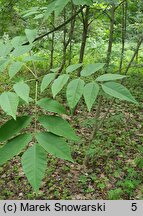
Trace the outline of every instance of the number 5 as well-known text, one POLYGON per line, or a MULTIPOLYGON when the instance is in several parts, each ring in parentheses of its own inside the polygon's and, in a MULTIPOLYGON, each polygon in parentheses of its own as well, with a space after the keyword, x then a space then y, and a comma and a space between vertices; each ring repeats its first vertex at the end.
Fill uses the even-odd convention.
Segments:
POLYGON ((132 209, 132 211, 136 211, 137 209, 137 203, 132 203, 131 211, 132 209))

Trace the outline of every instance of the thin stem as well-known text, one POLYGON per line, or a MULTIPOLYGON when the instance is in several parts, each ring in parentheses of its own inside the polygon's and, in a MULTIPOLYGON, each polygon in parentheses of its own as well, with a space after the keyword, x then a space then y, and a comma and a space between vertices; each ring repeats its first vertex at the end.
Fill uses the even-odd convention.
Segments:
MULTIPOLYGON (((38 94, 38 76, 34 62, 32 61, 33 68, 34 72, 26 65, 25 66, 32 74, 35 78, 36 83, 35 84, 35 104, 34 113, 35 121, 34 132, 36 135, 37 127, 37 116, 38 112, 37 108, 38 94)), ((33 80, 32 78, 30 81, 33 80)), ((31 56, 31 51, 30 54, 31 56)))
POLYGON ((31 73, 36 79, 37 80, 38 79, 37 74, 35 74, 26 64, 25 66, 31 73))
MULTIPOLYGON (((37 78, 37 73, 35 65, 33 61, 32 60, 33 69, 34 73, 36 76, 37 78)), ((30 53, 30 56, 32 56, 31 50, 29 53, 30 53)))
POLYGON ((94 128, 92 134, 90 138, 90 142, 93 142, 91 141, 95 138, 98 128, 98 122, 100 115, 102 103, 102 99, 103 99, 101 95, 99 98, 99 100, 98 105, 95 117, 95 123, 93 127, 94 128))
MULTIPOLYGON (((33 68, 35 77, 36 77, 35 90, 35 135, 37 131, 37 118, 38 112, 37 108, 38 94, 38 76, 34 62, 32 61, 33 68)), ((31 56, 31 53, 30 54, 31 56)))
POLYGON ((35 92, 35 109, 34 114, 35 112, 35 130, 34 130, 36 134, 37 128, 37 108, 38 94, 38 82, 36 79, 35 92))
POLYGON ((113 98, 110 105, 109 106, 105 114, 101 120, 98 126, 98 130, 97 131, 100 129, 104 122, 110 111, 110 110, 112 107, 115 100, 115 98, 113 98))
POLYGON ((27 82, 35 81, 35 79, 30 79, 28 80, 24 81, 27 82))

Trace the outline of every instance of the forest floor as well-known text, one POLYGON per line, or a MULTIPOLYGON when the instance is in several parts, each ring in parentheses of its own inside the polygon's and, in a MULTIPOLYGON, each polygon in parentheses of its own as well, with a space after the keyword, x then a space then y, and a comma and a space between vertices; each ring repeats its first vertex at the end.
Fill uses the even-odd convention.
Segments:
MULTIPOLYGON (((21 167, 20 156, 17 156, 0 168, 0 199, 16 199, 20 200, 25 199, 40 199, 44 200, 51 199, 86 199, 90 200, 99 199, 143 199, 143 74, 139 73, 140 74, 132 74, 128 81, 127 85, 134 96, 139 103, 139 105, 123 102, 122 103, 117 100, 111 109, 109 117, 106 120, 103 126, 98 133, 93 143, 89 152, 90 158, 88 171, 84 172, 82 164, 86 149, 86 140, 90 135, 92 131, 92 127, 94 120, 95 110, 94 108, 92 114, 89 114, 82 105, 78 107, 76 114, 71 120, 72 123, 81 138, 81 141, 77 143, 70 142, 72 153, 75 163, 71 163, 49 156, 48 164, 45 177, 44 178, 38 196, 34 193, 23 172, 21 167)), ((104 113, 107 109, 105 106, 102 112, 104 113)))

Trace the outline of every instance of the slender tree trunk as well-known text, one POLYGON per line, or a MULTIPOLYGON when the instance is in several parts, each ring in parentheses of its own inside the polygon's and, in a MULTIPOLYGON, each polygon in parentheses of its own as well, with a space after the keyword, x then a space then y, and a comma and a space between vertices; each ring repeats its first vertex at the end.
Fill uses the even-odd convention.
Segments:
MULTIPOLYGON (((71 24, 69 36, 69 47, 70 45, 69 50, 69 64, 68 62, 69 66, 71 64, 72 56, 72 51, 73 41, 72 43, 74 33, 75 23, 76 19, 72 19, 74 20, 71 20, 71 24)), ((72 16, 74 13, 74 6, 72 3, 72 16)))
MULTIPOLYGON (((53 32, 52 35, 51 50, 51 54, 50 61, 50 69, 52 69, 54 65, 54 44, 55 36, 55 32, 53 32)), ((55 14, 53 11, 52 18, 52 23, 53 27, 55 27, 54 23, 55 25, 55 14)))
MULTIPOLYGON (((88 5, 86 8, 85 14, 85 16, 83 11, 80 13, 82 13, 83 21, 83 26, 82 41, 80 50, 79 63, 83 63, 84 56, 86 44, 88 31, 89 23, 89 13, 90 9, 88 5)), ((78 76, 80 76, 81 68, 79 68, 78 72, 78 76)))
MULTIPOLYGON (((66 26, 64 26, 64 30, 63 39, 63 64, 62 62, 63 68, 66 62, 66 48, 67 50, 66 40, 67 30, 66 26)), ((66 10, 64 7, 64 23, 66 20, 66 10)))
POLYGON ((96 135, 99 129, 99 119, 101 111, 102 103, 102 96, 99 97, 98 105, 96 111, 95 118, 95 122, 93 126, 93 130, 91 135, 86 145, 87 147, 85 158, 84 157, 83 164, 83 165, 86 170, 87 165, 88 167, 89 157, 88 152, 92 143, 92 142, 96 135))
POLYGON ((105 68, 105 73, 109 72, 108 71, 109 66, 111 57, 113 42, 114 29, 115 19, 115 8, 116 10, 115 4, 112 4, 111 12, 110 21, 110 30, 109 39, 107 53, 105 68))
POLYGON ((143 41, 143 37, 141 37, 138 41, 137 46, 133 55, 126 69, 124 74, 126 75, 128 72, 135 58, 138 54, 140 47, 143 41))
MULTIPOLYGON (((89 14, 90 10, 89 6, 86 6, 85 12, 85 16, 83 10, 80 12, 82 13, 83 25, 82 41, 80 50, 79 63, 83 63, 85 51, 87 38, 88 30, 90 24, 89 21, 89 14)), ((77 76, 78 75, 80 78, 81 69, 82 71, 82 65, 78 70, 77 76)), ((73 114, 75 114, 77 109, 78 103, 77 105, 74 109, 73 114)))
POLYGON ((127 1, 123 3, 122 6, 122 45, 121 56, 120 60, 119 73, 121 73, 122 69, 123 61, 124 57, 125 45, 126 33, 127 19, 127 8, 128 4, 127 1))
MULTIPOLYGON (((67 47, 66 42, 67 29, 65 24, 63 27, 63 50, 62 63, 57 73, 56 78, 57 78, 62 71, 66 62, 66 51, 67 47)), ((64 7, 63 15, 64 19, 64 24, 66 21, 66 10, 64 7)))
MULTIPOLYGON (((67 29, 65 24, 64 28, 63 41, 63 58, 61 66, 57 74, 57 78, 63 69, 66 63, 67 52, 67 48, 71 41, 73 37, 74 31, 74 29, 76 18, 75 18, 71 20, 71 25, 69 33, 68 40, 66 40, 67 34, 67 29)), ((64 10, 64 23, 66 20, 66 10, 64 10)))

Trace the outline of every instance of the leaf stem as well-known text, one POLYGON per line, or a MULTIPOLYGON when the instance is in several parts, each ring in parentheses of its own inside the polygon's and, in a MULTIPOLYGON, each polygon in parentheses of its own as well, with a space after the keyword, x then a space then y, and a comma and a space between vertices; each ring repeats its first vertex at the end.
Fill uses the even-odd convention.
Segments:
POLYGON ((37 81, 38 79, 37 74, 35 74, 26 64, 25 66, 31 73, 35 78, 37 81))
POLYGON ((35 81, 35 79, 30 79, 28 80, 24 81, 27 82, 35 81))
POLYGON ((34 108, 35 112, 34 110, 35 116, 35 124, 34 131, 36 134, 37 128, 37 107, 38 93, 38 82, 36 79, 35 90, 35 110, 34 108))
MULTIPOLYGON (((36 75, 35 79, 37 77, 38 79, 36 68, 33 60, 32 62, 34 74, 34 77, 36 75)), ((32 56, 32 52, 31 51, 29 52, 30 56, 32 56)))

